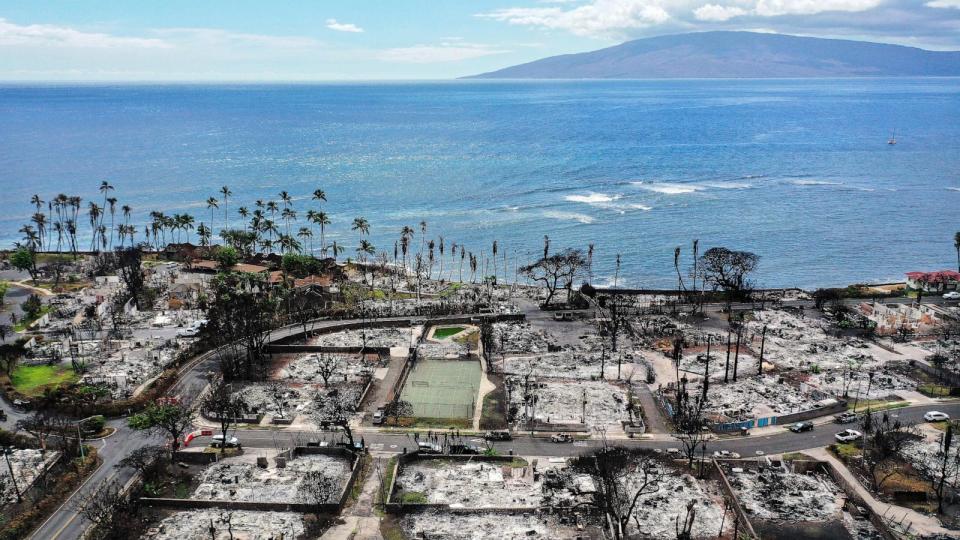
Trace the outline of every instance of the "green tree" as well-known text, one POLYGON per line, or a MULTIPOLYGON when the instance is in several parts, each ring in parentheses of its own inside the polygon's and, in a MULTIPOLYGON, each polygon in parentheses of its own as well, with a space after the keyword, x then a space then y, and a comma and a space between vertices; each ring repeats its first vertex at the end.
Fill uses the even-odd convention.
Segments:
POLYGON ((21 247, 14 252, 10 257, 10 262, 16 270, 25 271, 29 273, 34 283, 38 282, 37 281, 36 254, 33 251, 24 247, 21 247))
POLYGON ((37 317, 42 309, 42 303, 40 297, 35 294, 30 294, 21 306, 22 309, 29 319, 33 319, 37 317))
POLYGON ((239 257, 236 249, 229 246, 222 246, 215 249, 213 258, 218 264, 219 271, 228 271, 235 266, 236 266, 239 261, 239 257))
POLYGON ((138 430, 148 430, 158 434, 168 436, 172 441, 171 448, 175 451, 179 448, 184 435, 192 426, 194 415, 192 409, 177 401, 169 399, 160 399, 150 404, 143 411, 128 418, 128 425, 132 428, 138 430))

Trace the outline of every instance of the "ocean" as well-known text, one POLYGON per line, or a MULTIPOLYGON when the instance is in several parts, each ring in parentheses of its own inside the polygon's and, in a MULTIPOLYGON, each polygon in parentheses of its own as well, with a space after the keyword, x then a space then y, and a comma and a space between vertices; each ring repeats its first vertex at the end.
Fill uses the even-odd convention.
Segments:
MULTIPOLYGON (((205 201, 227 184, 234 194, 228 201, 231 225, 240 226, 237 208, 289 191, 303 227, 306 210, 321 208, 309 195, 321 187, 329 200, 321 206, 332 218, 326 236, 353 251, 359 240, 349 223, 359 215, 371 222, 370 241, 390 255, 403 225, 418 230, 413 245, 419 247, 419 221, 427 221, 427 238, 443 236, 448 250, 452 241, 474 252, 489 251, 494 239, 512 260, 533 261, 549 235, 552 250, 595 244, 594 282, 606 285, 612 278, 616 254, 622 254, 621 286, 672 286, 674 247, 681 246, 683 265, 689 266, 691 241, 698 238, 702 250, 716 246, 753 251, 762 257, 755 277, 758 285, 810 287, 902 280, 904 272, 956 267, 953 233, 960 229, 960 79, 820 79, 810 80, 555 81, 551 82, 477 81, 261 85, 0 85, 0 244, 10 246, 33 211, 28 199, 35 193, 48 200, 60 192, 103 203, 97 188, 104 179, 116 188, 110 195, 133 207, 133 223, 144 223, 149 210, 193 214, 197 222, 212 220, 205 201), (899 143, 887 145, 892 132, 899 143)), ((225 223, 222 205, 212 218, 218 231, 225 223)), ((86 217, 80 217, 81 236, 89 233, 86 217)))

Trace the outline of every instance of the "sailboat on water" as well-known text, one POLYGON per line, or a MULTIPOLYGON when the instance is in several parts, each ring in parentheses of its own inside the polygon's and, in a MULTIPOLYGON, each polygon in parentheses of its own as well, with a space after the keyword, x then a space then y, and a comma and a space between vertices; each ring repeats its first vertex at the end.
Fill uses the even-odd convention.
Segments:
POLYGON ((896 145, 897 143, 896 137, 895 132, 892 132, 890 137, 888 140, 887 144, 890 145, 896 145))

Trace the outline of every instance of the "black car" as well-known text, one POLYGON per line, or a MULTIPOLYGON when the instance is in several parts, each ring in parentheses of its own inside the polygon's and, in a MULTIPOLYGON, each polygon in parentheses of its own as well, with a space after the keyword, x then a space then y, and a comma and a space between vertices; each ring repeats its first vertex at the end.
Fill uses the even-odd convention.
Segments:
POLYGON ((495 441, 511 441, 512 437, 510 433, 506 431, 487 431, 484 437, 486 440, 495 441))
POLYGON ((795 433, 799 433, 813 430, 814 426, 813 422, 799 422, 790 426, 789 430, 795 433))

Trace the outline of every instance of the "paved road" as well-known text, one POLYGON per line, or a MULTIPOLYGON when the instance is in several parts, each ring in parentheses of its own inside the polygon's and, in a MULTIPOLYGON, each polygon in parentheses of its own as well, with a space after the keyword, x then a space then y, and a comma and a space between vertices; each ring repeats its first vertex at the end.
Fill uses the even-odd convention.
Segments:
POLYGON ((98 453, 103 462, 100 466, 50 518, 45 522, 28 538, 38 540, 55 540, 78 539, 89 525, 86 519, 79 515, 76 509, 76 501, 83 500, 83 496, 94 490, 103 483, 113 480, 126 484, 135 473, 130 469, 117 468, 115 465, 135 449, 148 444, 162 444, 162 440, 152 438, 141 432, 137 432, 127 428, 125 420, 108 421, 108 425, 118 430, 114 435, 104 440, 90 443, 98 448, 98 453))
MULTIPOLYGON (((739 437, 735 436, 715 439, 707 442, 705 451, 709 454, 716 450, 724 450, 740 453, 742 457, 753 457, 758 450, 764 454, 776 454, 826 446, 834 442, 834 435, 839 431, 848 427, 834 424, 816 425, 813 431, 798 434, 789 432, 785 426, 782 433, 761 436, 739 437)), ((502 454, 507 454, 512 450, 516 455, 539 456, 564 456, 588 453, 603 446, 602 440, 593 439, 567 444, 552 443, 546 438, 532 438, 527 435, 516 435, 513 441, 498 442, 493 445, 502 454)), ((299 441, 318 439, 336 443, 340 438, 339 432, 307 432, 249 429, 240 429, 235 433, 241 443, 249 449, 264 448, 287 448, 299 441)), ((412 451, 417 445, 412 435, 384 433, 363 429, 354 429, 354 436, 357 441, 361 439, 374 450, 390 452, 412 451)), ((948 413, 955 418, 960 417, 960 403, 942 403, 934 406, 927 405, 891 410, 889 414, 909 423, 923 422, 922 415, 931 409, 948 413)), ((611 443, 634 448, 648 448, 666 450, 672 448, 682 448, 677 440, 658 440, 630 439, 610 441, 611 443)), ((198 438, 196 444, 207 444, 207 438, 198 438)))

